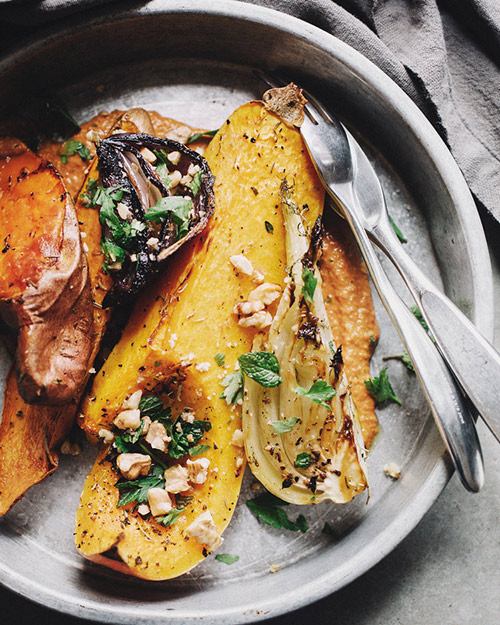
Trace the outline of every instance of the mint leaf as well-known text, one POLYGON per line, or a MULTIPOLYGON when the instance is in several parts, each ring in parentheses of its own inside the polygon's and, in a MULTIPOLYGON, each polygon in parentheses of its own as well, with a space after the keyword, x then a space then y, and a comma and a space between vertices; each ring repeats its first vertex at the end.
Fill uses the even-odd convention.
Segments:
POLYGON ((369 393, 375 400, 378 405, 388 400, 397 403, 398 405, 402 405, 401 401, 397 396, 389 380, 387 372, 387 368, 383 368, 380 372, 378 377, 373 378, 370 380, 365 380, 364 383, 369 393))
POLYGON ((239 560, 239 556, 238 555, 226 554, 217 554, 215 557, 216 560, 225 563, 225 564, 230 565, 238 561, 239 560))
POLYGON ((173 508, 167 515, 154 517, 157 522, 166 527, 170 526, 175 524, 179 516, 183 513, 183 509, 177 509, 173 508))
POLYGON ((401 231, 396 224, 392 217, 389 214, 389 220, 397 236, 401 243, 407 243, 407 240, 401 231))
POLYGON ((204 421, 196 420, 191 423, 178 418, 172 427, 169 433, 172 439, 169 445, 168 452, 171 458, 177 459, 186 455, 190 450, 194 448, 205 432, 210 430, 212 426, 209 421, 204 421), (191 437, 188 439, 188 434, 191 437))
POLYGON ((142 397, 139 403, 139 409, 142 414, 150 416, 153 420, 157 416, 162 416, 166 409, 164 408, 163 401, 157 396, 152 395, 148 396, 142 397))
POLYGON ((244 385, 243 372, 240 370, 236 370, 225 376, 221 383, 225 389, 219 397, 225 399, 227 404, 232 404, 237 405, 239 400, 243 400, 243 383, 244 385))
POLYGON ((332 386, 327 384, 325 381, 320 379, 314 382, 309 390, 308 390, 298 385, 295 391, 298 395, 306 397, 312 401, 329 409, 332 407, 326 402, 331 400, 336 395, 336 391, 332 386))
POLYGON ((238 359, 241 369, 247 376, 265 387, 276 387, 283 381, 279 374, 279 364, 276 356, 272 353, 260 351, 262 352, 253 352, 241 355, 238 359))
POLYGON ((204 176, 202 171, 198 171, 193 177, 191 181, 188 185, 194 197, 197 195, 200 189, 202 183, 203 177, 204 176))
POLYGON ((217 353, 213 357, 218 366, 221 367, 224 365, 225 355, 224 353, 217 353))
POLYGON ((303 453, 298 454, 294 463, 295 467, 304 469, 309 467, 311 463, 311 456, 310 454, 306 452, 301 452, 303 453))
POLYGON ((291 431, 294 425, 297 423, 298 419, 295 417, 290 417, 290 418, 277 421, 273 422, 272 426, 276 434, 282 434, 291 431))
POLYGON ((267 492, 253 499, 246 502, 247 506, 256 517, 272 527, 279 529, 286 529, 290 531, 299 531, 303 532, 307 531, 307 522, 303 515, 299 516, 296 522, 291 521, 283 508, 289 504, 281 500, 267 492))
POLYGON ((310 269, 304 266, 302 273, 302 279, 304 283, 302 289, 302 293, 306 301, 310 304, 313 302, 313 298, 317 283, 317 279, 314 275, 314 272, 310 269))
POLYGON ((217 130, 206 131, 195 133, 188 138, 186 142, 186 146, 193 142, 198 140, 201 138, 205 138, 212 137, 216 135, 219 129, 215 129, 217 130))

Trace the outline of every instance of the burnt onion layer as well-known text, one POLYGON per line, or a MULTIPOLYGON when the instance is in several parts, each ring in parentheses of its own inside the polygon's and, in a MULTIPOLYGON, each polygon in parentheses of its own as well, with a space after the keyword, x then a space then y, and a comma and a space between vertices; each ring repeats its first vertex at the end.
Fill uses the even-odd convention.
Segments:
POLYGON ((213 177, 206 161, 201 155, 178 142, 164 138, 158 138, 145 134, 119 133, 102 140, 97 149, 97 153, 101 183, 105 189, 114 193, 119 192, 120 196, 112 207, 112 220, 104 218, 101 205, 102 241, 104 250, 111 245, 119 245, 120 260, 106 265, 114 284, 104 299, 103 306, 108 307, 128 300, 142 289, 160 270, 169 257, 186 242, 203 230, 214 211, 213 177), (184 205, 184 214, 189 206, 188 218, 181 225, 175 211, 170 210, 160 211, 163 217, 151 218, 152 209, 165 198, 177 198, 177 202, 184 205), (129 236, 123 237, 123 225, 128 229, 129 236), (113 222, 117 220, 118 226, 114 227, 113 222), (178 182, 180 176, 183 182, 178 182))

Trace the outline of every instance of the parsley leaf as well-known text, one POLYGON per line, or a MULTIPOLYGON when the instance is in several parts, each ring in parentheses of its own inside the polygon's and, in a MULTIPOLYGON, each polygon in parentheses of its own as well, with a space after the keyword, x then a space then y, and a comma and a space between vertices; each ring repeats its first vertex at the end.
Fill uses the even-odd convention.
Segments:
POLYGON ((143 419, 140 425, 135 431, 131 432, 126 432, 116 437, 114 443, 116 448, 120 450, 123 453, 127 453, 131 451, 133 446, 139 441, 139 439, 143 432, 145 423, 143 419))
POLYGON ((410 371, 414 372, 415 370, 413 364, 407 351, 406 350, 402 352, 404 353, 384 357, 383 360, 385 361, 393 359, 400 360, 410 371))
POLYGON ((304 266, 302 273, 302 279, 304 283, 302 289, 302 293, 306 301, 310 304, 313 302, 313 298, 317 283, 317 279, 314 275, 314 272, 310 269, 304 266))
POLYGON ((331 400, 336 395, 336 391, 332 386, 327 384, 326 381, 319 379, 313 383, 309 390, 298 385, 295 391, 298 395, 306 397, 312 401, 329 409, 332 407, 326 402, 331 400))
POLYGON ((306 519, 303 515, 299 515, 296 522, 291 521, 283 508, 289 504, 281 500, 267 492, 245 503, 254 515, 265 523, 275 528, 281 529, 282 528, 291 531, 297 531, 306 532, 308 528, 306 519))
POLYGON ((157 487, 163 488, 165 484, 163 473, 163 469, 160 467, 154 467, 152 476, 143 477, 130 481, 120 481, 115 484, 116 488, 120 491, 120 496, 116 507, 120 507, 132 502, 139 504, 146 502, 149 489, 157 487))
POLYGON ((112 263, 117 262, 122 262, 125 258, 126 251, 111 240, 106 238, 101 241, 101 248, 106 257, 106 259, 112 263))
POLYGON ((68 157, 77 154, 81 157, 82 160, 89 160, 91 157, 89 148, 85 146, 82 142, 73 139, 69 139, 64 143, 62 151, 60 154, 61 160, 64 164, 68 162, 68 157))
POLYGON ((243 372, 240 370, 236 370, 228 374, 225 377, 221 382, 222 386, 226 388, 219 397, 226 400, 227 405, 232 404, 237 405, 239 400, 243 400, 243 383, 244 385, 243 372))
POLYGON ((210 430, 212 426, 210 422, 196 420, 191 423, 178 418, 173 426, 169 434, 172 439, 169 445, 168 453, 172 458, 177 459, 186 455, 190 449, 194 448, 205 432, 210 430), (189 434, 191 440, 187 439, 189 434))
POLYGON ((401 243, 407 243, 407 240, 391 216, 389 214, 389 220, 397 236, 401 243))
POLYGON ((205 138, 212 137, 216 135, 219 129, 215 129, 217 130, 206 131, 195 133, 188 138, 186 142, 186 146, 193 142, 198 140, 201 138, 205 138))
POLYGON ((426 331, 429 331, 429 328, 421 312, 418 307, 414 305, 415 306, 411 306, 411 311, 426 331))
POLYGON ((165 162, 163 162, 155 166, 156 172, 167 189, 169 189, 172 183, 169 174, 168 168, 165 162))
POLYGON ((272 422, 272 426, 276 434, 282 434, 291 431, 293 427, 297 422, 298 418, 294 417, 290 417, 290 418, 272 422))
POLYGON ((204 175, 202 171, 198 171, 193 177, 191 181, 188 185, 195 198, 200 189, 204 175))
POLYGON ((373 378, 369 380, 365 380, 364 383, 369 393, 375 400, 378 405, 387 400, 393 401, 399 405, 403 405, 401 401, 397 396, 389 380, 386 367, 381 370, 378 377, 373 378))
POLYGON ((213 357, 218 366, 221 367, 224 365, 225 355, 224 353, 217 353, 213 357))
POLYGON ((241 355, 238 359, 241 369, 247 376, 265 387, 276 387, 283 381, 279 374, 279 364, 276 356, 272 353, 262 351, 260 352, 252 352, 241 355))
POLYGON ((217 554, 215 557, 216 560, 225 563, 225 564, 230 565, 238 561, 239 560, 239 556, 238 555, 226 554, 217 554))
POLYGON ((168 514, 161 516, 154 517, 157 522, 166 527, 170 526, 175 524, 179 516, 183 513, 183 509, 179 509, 173 508, 168 514))
POLYGON ((169 196, 159 199, 157 204, 146 211, 144 218, 147 221, 152 221, 156 223, 160 223, 170 214, 173 222, 177 227, 177 241, 185 236, 189 229, 190 218, 189 215, 193 205, 192 200, 177 196, 169 196))
POLYGON ((301 452, 303 453, 298 454, 294 463, 295 467, 304 469, 309 467, 311 463, 311 456, 310 454, 306 452, 301 452))

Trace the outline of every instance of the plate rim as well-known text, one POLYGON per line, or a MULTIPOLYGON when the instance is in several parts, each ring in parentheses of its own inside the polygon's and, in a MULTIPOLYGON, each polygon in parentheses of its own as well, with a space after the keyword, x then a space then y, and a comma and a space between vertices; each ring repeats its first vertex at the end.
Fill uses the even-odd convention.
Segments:
MULTIPOLYGON (((470 224, 462 229, 477 273, 481 267, 481 282, 475 281, 473 299, 484 304, 475 308, 475 323, 487 338, 491 339, 493 332, 493 284, 488 250, 481 222, 474 201, 461 172, 444 143, 425 116, 397 84, 362 54, 332 35, 304 21, 273 9, 234 0, 216 0, 209 9, 203 0, 180 2, 173 0, 155 0, 140 8, 125 12, 112 13, 106 10, 98 15, 82 19, 82 15, 72 16, 56 27, 51 26, 18 46, 0 60, 0 71, 15 65, 17 60, 41 49, 55 39, 62 38, 74 32, 74 26, 91 28, 99 24, 125 19, 130 20, 154 13, 208 14, 221 17, 246 20, 279 30, 309 42, 348 64, 358 75, 365 76, 380 90, 411 128, 415 135, 426 147, 426 152, 438 155, 440 174, 456 206, 459 221, 470 224)), ((442 491, 452 474, 443 457, 436 459, 436 464, 421 488, 425 496, 413 501, 399 518, 398 531, 386 530, 388 540, 374 553, 361 572, 351 568, 342 581, 341 587, 365 573, 395 548, 420 521, 442 491)), ((118 617, 123 624, 130 614, 117 614, 117 607, 82 605, 78 600, 70 601, 66 595, 31 586, 25 578, 10 571, 10 577, 4 577, 0 583, 14 592, 32 601, 67 614, 100 622, 110 622, 100 620, 104 615, 118 617), (49 596, 52 603, 46 603, 49 596)), ((339 589, 339 584, 333 588, 327 574, 294 591, 293 598, 272 599, 273 604, 266 614, 258 615, 247 606, 211 620, 213 615, 183 616, 184 621, 191 620, 218 623, 235 623, 234 617, 240 617, 240 623, 265 619, 292 611, 324 597, 339 589)), ((156 622, 174 623, 179 616, 173 614, 156 622)), ((9 570, 0 561, 0 570, 9 575, 9 570)), ((258 609, 264 612, 266 608, 261 602, 258 609)))

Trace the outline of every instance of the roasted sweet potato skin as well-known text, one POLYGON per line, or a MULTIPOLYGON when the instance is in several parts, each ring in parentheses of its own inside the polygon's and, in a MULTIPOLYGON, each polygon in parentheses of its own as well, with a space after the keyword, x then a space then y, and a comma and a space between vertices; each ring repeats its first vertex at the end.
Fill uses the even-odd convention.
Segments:
POLYGON ((4 242, 0 263, 0 314, 10 326, 19 329, 16 362, 19 392, 26 402, 53 405, 62 405, 74 401, 82 386, 87 372, 91 348, 92 307, 87 261, 81 245, 79 228, 72 200, 66 191, 62 180, 53 166, 36 156, 17 140, 6 138, 0 140, 0 206, 1 214, 0 237, 4 242))

